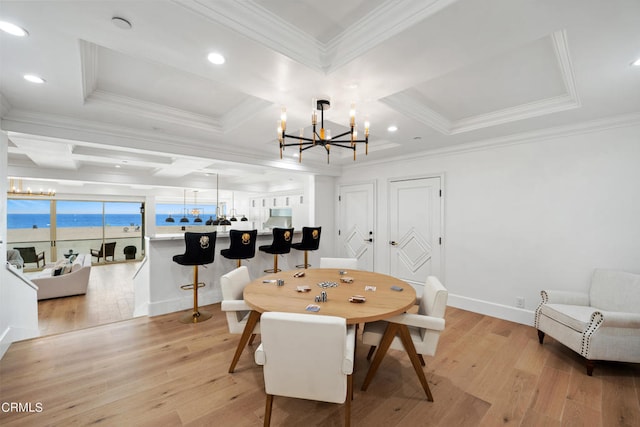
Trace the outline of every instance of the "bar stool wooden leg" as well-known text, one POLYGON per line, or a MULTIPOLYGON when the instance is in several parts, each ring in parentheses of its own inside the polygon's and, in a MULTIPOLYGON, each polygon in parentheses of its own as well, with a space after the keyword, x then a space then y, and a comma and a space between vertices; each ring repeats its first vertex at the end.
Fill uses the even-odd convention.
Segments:
POLYGON ((185 285, 180 287, 186 290, 193 289, 193 312, 185 314, 179 319, 183 323, 200 323, 205 321, 211 318, 212 314, 205 311, 198 311, 198 288, 200 287, 204 287, 204 283, 200 286, 198 279, 198 267, 196 264, 194 267, 194 281, 192 285, 185 285))
POLYGON ((237 268, 241 267, 241 259, 238 259, 237 262, 237 268))

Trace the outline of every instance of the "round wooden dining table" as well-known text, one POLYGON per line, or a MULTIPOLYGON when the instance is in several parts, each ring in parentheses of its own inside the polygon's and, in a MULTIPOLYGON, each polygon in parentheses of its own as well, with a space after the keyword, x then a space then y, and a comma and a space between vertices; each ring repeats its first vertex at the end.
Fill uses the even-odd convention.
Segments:
POLYGON ((244 302, 252 309, 229 370, 232 373, 262 312, 274 311, 336 316, 345 318, 348 325, 363 323, 386 319, 406 311, 415 304, 416 294, 412 286, 401 280, 384 274, 358 270, 326 269, 307 269, 301 270, 283 271, 266 275, 247 284, 243 293, 244 302), (316 296, 320 296, 322 291, 326 292, 327 298, 326 302, 315 302, 316 296), (364 297, 364 302, 351 302, 350 298, 356 296, 364 297), (307 305, 319 305, 319 311, 307 311, 307 305), (297 287, 308 287, 309 291, 299 291, 297 287), (284 281, 283 285, 278 285, 278 280, 284 281), (296 273, 305 275, 296 278, 296 273), (398 291, 391 288, 397 287, 398 291))

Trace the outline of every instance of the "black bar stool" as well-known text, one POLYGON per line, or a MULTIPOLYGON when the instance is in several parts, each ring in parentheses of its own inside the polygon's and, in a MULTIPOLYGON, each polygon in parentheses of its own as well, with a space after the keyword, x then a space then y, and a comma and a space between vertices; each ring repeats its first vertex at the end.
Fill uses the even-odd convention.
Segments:
POLYGON ((198 288, 206 285, 202 282, 198 282, 198 266, 213 263, 215 254, 216 232, 202 233, 184 232, 185 244, 185 253, 181 255, 175 255, 172 260, 181 265, 194 266, 194 277, 193 284, 182 285, 181 288, 185 290, 193 290, 193 311, 182 316, 180 321, 184 323, 197 323, 202 322, 211 318, 212 314, 207 312, 198 310, 198 288))
POLYGON ((273 269, 264 270, 264 272, 273 273, 281 271, 278 267, 278 255, 289 253, 291 248, 293 232, 294 228, 273 228, 273 240, 271 245, 260 246, 258 250, 275 255, 274 256, 274 264, 273 269))
POLYGON ((302 238, 301 242, 291 244, 292 248, 298 250, 304 250, 304 264, 296 265, 296 268, 307 268, 311 266, 308 262, 308 251, 314 251, 318 249, 320 241, 321 227, 303 227, 302 232, 302 238))
POLYGON ((222 256, 228 259, 233 259, 237 260, 237 267, 241 267, 241 260, 255 257, 255 250, 257 235, 257 230, 232 230, 229 231, 230 246, 228 249, 224 249, 220 252, 222 256))

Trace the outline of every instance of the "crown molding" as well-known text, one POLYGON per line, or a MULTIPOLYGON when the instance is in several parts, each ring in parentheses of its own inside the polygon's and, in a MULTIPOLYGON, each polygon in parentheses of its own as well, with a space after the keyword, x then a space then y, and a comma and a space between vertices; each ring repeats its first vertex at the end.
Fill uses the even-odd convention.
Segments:
POLYGON ((234 2, 228 1, 191 0, 187 1, 174 1, 178 5, 188 9, 237 32, 310 68, 328 74, 347 64, 367 51, 419 22, 443 9, 458 0, 401 0, 384 3, 358 20, 352 25, 327 43, 323 43, 282 18, 251 0, 234 2))
POLYGON ((167 122, 187 127, 204 130, 210 132, 220 133, 224 131, 221 121, 204 115, 190 112, 184 110, 133 98, 105 91, 101 89, 96 89, 86 100, 86 104, 99 104, 113 109, 122 112, 163 122, 167 122))
POLYGON ((565 93, 561 95, 518 105, 503 109, 458 120, 451 120, 420 102, 420 97, 409 89, 389 96, 380 100, 382 102, 397 111, 429 126, 445 135, 453 135, 525 119, 581 107, 575 83, 574 75, 565 30, 553 32, 550 36, 554 46, 557 64, 565 86, 565 93))
POLYGON ((262 99, 250 96, 244 100, 238 105, 226 113, 221 119, 222 127, 224 132, 227 133, 235 129, 245 122, 249 121, 252 117, 267 108, 272 106, 273 103, 262 99))
POLYGON ((84 102, 86 102, 89 96, 97 89, 98 69, 98 45, 79 39, 79 47, 81 71, 82 87, 82 94, 84 102))
POLYGON ((308 162, 302 165, 296 161, 281 160, 275 154, 273 160, 265 158, 262 152, 255 150, 251 152, 229 150, 233 146, 219 144, 214 140, 135 129, 106 123, 55 115, 36 113, 13 109, 10 117, 4 117, 0 123, 3 130, 28 134, 45 135, 55 138, 84 141, 88 143, 101 144, 114 147, 121 147, 144 152, 146 151, 197 157, 258 166, 332 176, 339 176, 342 170, 337 167, 328 168, 321 162, 308 162))
POLYGON ((434 110, 428 107, 425 103, 420 100, 418 95, 413 93, 411 89, 379 99, 380 102, 408 117, 425 124, 445 135, 451 135, 451 129, 455 126, 453 122, 434 110))
POLYGON ((428 2, 424 0, 400 0, 382 4, 369 13, 358 20, 344 31, 335 37, 323 46, 323 62, 327 73, 332 72, 345 65, 371 49, 438 12, 458 0, 432 0, 428 2))
POLYGON ((312 37, 268 10, 251 1, 223 1, 187 0, 185 1, 173 1, 176 5, 186 8, 218 24, 222 25, 243 35, 298 62, 316 70, 322 71, 325 67, 321 60, 322 44, 312 37))
POLYGON ((640 113, 633 113, 607 118, 587 121, 576 124, 558 126, 541 130, 526 132, 495 138, 491 138, 447 147, 428 150, 418 153, 403 155, 370 161, 363 164, 350 166, 349 168, 368 167, 385 164, 391 162, 433 158, 434 157, 446 156, 484 150, 539 142, 550 139, 585 134, 619 128, 635 126, 640 126, 640 113))

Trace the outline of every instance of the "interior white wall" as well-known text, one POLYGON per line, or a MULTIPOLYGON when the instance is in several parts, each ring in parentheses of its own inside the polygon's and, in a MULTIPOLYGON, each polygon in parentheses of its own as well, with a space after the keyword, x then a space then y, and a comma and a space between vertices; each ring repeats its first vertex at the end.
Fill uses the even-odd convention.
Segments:
POLYGON ((317 267, 319 264, 319 258, 323 256, 329 257, 334 256, 335 252, 336 231, 334 215, 334 209, 337 204, 335 197, 335 178, 328 176, 315 176, 313 188, 313 220, 311 226, 322 226, 319 250, 313 255, 314 259, 311 264, 317 267))
MULTIPOLYGON (((38 324, 37 290, 27 284, 19 273, 11 273, 6 263, 6 255, 7 245, 6 241, 7 231, 6 198, 7 180, 3 178, 0 182, 0 206, 0 359, 12 343, 11 342, 34 337, 39 335, 38 324)), ((7 170, 7 165, 8 140, 6 132, 0 132, 0 170, 7 170)))
POLYGON ((406 159, 371 165, 348 167, 338 181, 345 184, 370 179, 377 180, 378 201, 376 263, 378 272, 389 272, 389 254, 386 232, 388 221, 387 179, 444 173, 444 199, 443 273, 441 279, 449 291, 451 304, 524 323, 532 323, 532 312, 539 302, 540 289, 585 290, 594 268, 611 268, 640 273, 640 123, 628 126, 528 141, 499 147, 406 159), (525 297, 525 310, 514 314, 515 297, 525 297))

